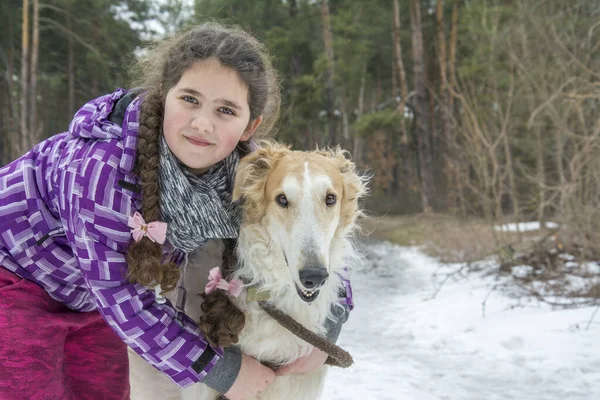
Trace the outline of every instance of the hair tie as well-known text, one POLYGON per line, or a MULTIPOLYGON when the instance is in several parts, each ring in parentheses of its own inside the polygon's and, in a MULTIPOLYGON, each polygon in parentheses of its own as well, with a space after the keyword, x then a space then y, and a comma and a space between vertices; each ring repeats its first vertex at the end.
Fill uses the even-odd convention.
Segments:
POLYGON ((209 294, 215 290, 218 289, 224 290, 234 297, 238 297, 242 290, 243 284, 241 280, 235 279, 229 282, 222 278, 222 275, 219 267, 215 267, 209 271, 209 281, 205 287, 205 293, 209 294))

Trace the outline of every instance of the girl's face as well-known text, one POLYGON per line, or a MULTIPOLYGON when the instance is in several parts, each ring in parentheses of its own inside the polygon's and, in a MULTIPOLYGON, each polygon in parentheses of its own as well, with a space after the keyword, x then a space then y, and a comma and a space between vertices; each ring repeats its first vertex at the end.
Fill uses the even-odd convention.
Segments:
POLYGON ((170 149, 180 161, 199 175, 230 155, 240 141, 245 141, 249 139, 261 122, 261 116, 250 122, 250 111, 248 103, 248 87, 239 77, 236 71, 221 64, 213 57, 195 63, 185 71, 177 84, 168 91, 166 98, 163 125, 165 139, 170 149))

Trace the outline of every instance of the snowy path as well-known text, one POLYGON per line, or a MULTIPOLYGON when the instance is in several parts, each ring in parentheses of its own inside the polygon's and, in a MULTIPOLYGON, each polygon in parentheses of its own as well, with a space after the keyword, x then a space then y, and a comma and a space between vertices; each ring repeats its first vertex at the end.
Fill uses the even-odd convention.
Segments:
POLYGON ((447 281, 435 298, 430 299, 442 278, 433 281, 432 274, 447 269, 414 248, 404 248, 385 243, 374 243, 367 248, 371 263, 363 271, 354 273, 353 282, 356 306, 343 330, 338 344, 352 353, 356 364, 348 370, 331 369, 322 400, 390 400, 394 399, 417 400, 441 399, 454 400, 494 400, 498 399, 533 400, 600 400, 600 311, 587 331, 586 329, 594 308, 554 311, 534 300, 525 303, 508 297, 498 290, 490 295, 486 305, 486 318, 482 317, 482 303, 494 285, 494 278, 471 274, 465 279, 447 281), (372 269, 373 258, 378 267, 372 269))

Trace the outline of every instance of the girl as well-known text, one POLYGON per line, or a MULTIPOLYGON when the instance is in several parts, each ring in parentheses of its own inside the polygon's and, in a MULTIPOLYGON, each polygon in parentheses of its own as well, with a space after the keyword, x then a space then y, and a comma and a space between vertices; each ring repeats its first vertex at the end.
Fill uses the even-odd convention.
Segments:
MULTIPOLYGON (((157 45, 138 65, 139 91, 120 90, 87 103, 76 114, 68 130, 36 145, 31 151, 0 170, 0 368, 1 399, 129 399, 127 345, 182 388, 201 381, 233 400, 250 398, 271 383, 276 373, 232 348, 211 348, 196 323, 162 296, 176 286, 180 275, 179 266, 186 262, 187 254, 212 239, 237 238, 239 211, 231 201, 232 181, 239 158, 249 151, 249 138, 268 134, 278 114, 280 102, 276 78, 262 45, 243 31, 208 23, 157 45)), ((301 372, 320 366, 326 358, 318 352, 285 368, 281 373, 301 372)))

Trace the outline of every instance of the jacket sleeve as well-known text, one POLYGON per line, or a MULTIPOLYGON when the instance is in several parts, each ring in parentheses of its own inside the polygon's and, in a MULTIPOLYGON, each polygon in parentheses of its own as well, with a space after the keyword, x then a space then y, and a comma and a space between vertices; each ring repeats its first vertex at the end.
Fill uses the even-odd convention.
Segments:
POLYGON ((338 303, 340 304, 332 306, 331 313, 332 318, 327 318, 325 322, 326 336, 331 342, 335 343, 337 340, 341 332, 342 326, 348 319, 350 311, 354 308, 352 289, 347 269, 341 277, 342 287, 339 292, 338 303))
POLYGON ((347 270, 345 276, 342 277, 343 289, 340 294, 339 302, 346 307, 349 311, 353 310, 354 306, 353 296, 351 283, 348 275, 347 270))
POLYGON ((91 156, 81 162, 74 170, 66 200, 68 204, 68 233, 84 279, 101 315, 126 344, 152 365, 165 373, 182 388, 202 380, 222 356, 222 350, 211 348, 193 321, 185 315, 178 316, 170 303, 156 304, 154 292, 138 284, 130 284, 126 278, 127 266, 125 256, 131 240, 130 230, 127 225, 128 217, 135 212, 133 198, 115 184, 122 176, 109 156, 101 151, 94 151, 91 156))

